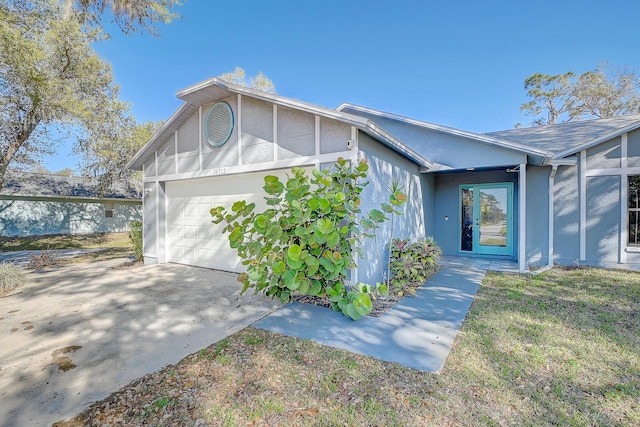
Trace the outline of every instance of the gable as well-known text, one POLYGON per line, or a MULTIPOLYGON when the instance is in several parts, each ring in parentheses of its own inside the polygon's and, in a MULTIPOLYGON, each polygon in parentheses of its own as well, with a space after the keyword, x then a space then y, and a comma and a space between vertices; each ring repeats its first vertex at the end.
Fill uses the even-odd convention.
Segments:
POLYGON ((239 94, 201 105, 187 117, 182 117, 180 125, 162 135, 162 139, 156 135, 154 147, 147 144, 144 156, 138 159, 142 166, 146 178, 157 177, 164 179, 182 174, 200 174, 204 176, 232 173, 229 168, 272 168, 275 162, 301 158, 311 159, 315 156, 342 153, 344 157, 349 150, 348 142, 354 131, 354 126, 342 121, 239 94), (225 103, 230 108, 233 124, 227 141, 216 146, 207 141, 205 126, 210 109, 219 103, 225 103))
POLYGON ((157 168, 155 157, 158 151, 170 143, 171 138, 177 138, 176 149, 179 160, 176 173, 190 172, 200 174, 203 170, 231 166, 255 164, 345 152, 350 150, 348 141, 352 140, 357 128, 421 166, 428 168, 432 166, 430 161, 371 121, 356 115, 313 105, 299 101, 230 84, 215 77, 177 92, 177 96, 185 102, 133 158, 127 166, 132 169, 144 170, 146 178, 157 175, 163 176, 157 168), (202 125, 208 110, 215 102, 226 102, 236 118, 239 134, 235 128, 224 148, 212 147, 204 142, 202 125), (239 155, 235 158, 231 147, 235 144, 239 155))
POLYGON ((389 118, 365 114, 390 133, 425 157, 445 168, 455 169, 478 168, 513 165, 527 162, 527 154, 522 152, 493 145, 486 144, 469 138, 400 122, 389 118))

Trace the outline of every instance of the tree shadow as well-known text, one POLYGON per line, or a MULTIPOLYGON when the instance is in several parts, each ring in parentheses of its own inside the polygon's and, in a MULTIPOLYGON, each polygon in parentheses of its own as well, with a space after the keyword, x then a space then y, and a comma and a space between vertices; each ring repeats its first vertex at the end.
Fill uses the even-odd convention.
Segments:
POLYGON ((239 296, 241 287, 234 274, 193 267, 168 264, 116 271, 111 269, 119 260, 44 269, 28 273, 31 284, 0 300, 0 332, 2 336, 0 382, 0 425, 31 425, 54 422, 78 414, 89 403, 104 397, 135 379, 178 361, 184 357, 243 328, 278 307, 279 303, 256 296, 239 296), (77 350, 65 354, 76 367, 62 372, 55 362, 54 352, 75 345, 77 350))

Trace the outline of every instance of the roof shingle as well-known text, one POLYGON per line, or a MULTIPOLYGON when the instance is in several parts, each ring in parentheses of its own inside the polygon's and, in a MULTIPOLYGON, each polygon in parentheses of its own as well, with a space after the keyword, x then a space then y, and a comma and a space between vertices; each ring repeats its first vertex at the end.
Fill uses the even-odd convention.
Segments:
POLYGON ((0 196, 54 197, 67 198, 100 199, 116 199, 141 200, 140 194, 134 188, 110 188, 101 193, 97 180, 91 178, 20 172, 14 171, 9 171, 5 174, 3 187, 0 191, 0 196))

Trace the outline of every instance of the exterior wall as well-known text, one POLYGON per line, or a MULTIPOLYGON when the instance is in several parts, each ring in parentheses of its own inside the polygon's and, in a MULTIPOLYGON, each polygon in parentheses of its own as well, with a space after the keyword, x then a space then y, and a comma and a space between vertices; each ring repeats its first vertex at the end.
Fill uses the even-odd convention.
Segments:
MULTIPOLYGON (((408 201, 401 209, 403 215, 394 217, 393 232, 392 236, 390 222, 386 222, 381 229, 376 231, 378 248, 372 240, 368 240, 363 248, 365 256, 358 261, 357 281, 373 284, 382 279, 381 267, 380 262, 384 263, 387 256, 386 246, 391 238, 408 238, 412 240, 422 239, 426 237, 427 223, 431 222, 431 215, 425 215, 425 205, 433 207, 433 179, 419 173, 419 167, 414 163, 401 156, 384 146, 365 134, 359 132, 358 139, 358 147, 360 151, 360 156, 366 159, 369 166, 368 177, 369 184, 363 191, 361 209, 364 216, 371 209, 380 207, 380 203, 388 201, 389 187, 394 181, 399 183, 408 197, 408 201)), ((381 266, 386 272, 386 265, 381 266)), ((430 223, 428 228, 433 229, 430 223)))
POLYGON ((203 106, 194 114, 150 156, 144 162, 144 181, 145 185, 144 206, 143 249, 146 263, 150 264, 167 262, 167 223, 165 211, 168 203, 164 190, 166 182, 265 171, 276 169, 289 169, 294 166, 317 166, 323 163, 332 163, 339 157, 354 157, 357 151, 347 148, 347 141, 356 138, 356 129, 349 124, 242 95, 235 95, 222 100, 230 106, 234 116, 234 126, 228 142, 218 148, 209 144, 203 131, 203 123, 213 102, 203 106))
POLYGON ((555 205, 554 210, 554 263, 561 265, 587 265, 617 268, 640 269, 640 247, 628 245, 627 202, 627 182, 629 175, 640 175, 640 130, 636 130, 578 153, 576 166, 560 167, 556 176, 554 188, 555 205))
POLYGON ((105 205, 101 202, 87 202, 83 201, 71 202, 60 200, 51 201, 45 200, 28 200, 15 198, 0 200, 0 236, 6 237, 57 234, 84 234, 102 232, 121 232, 128 231, 130 221, 142 221, 142 209, 139 202, 114 202, 112 218, 105 218, 105 205))
POLYGON ((395 120, 369 114, 358 112, 358 115, 368 117, 431 161, 456 169, 464 169, 470 167, 478 168, 500 166, 509 166, 526 163, 526 154, 488 144, 484 144, 459 136, 444 133, 422 127, 399 122, 395 120))
POLYGON ((545 167, 527 166, 526 179, 527 190, 526 193, 526 211, 525 264, 530 268, 548 265, 549 249, 549 176, 551 172, 551 167, 545 167))
POLYGON ((580 205, 580 193, 578 188, 579 174, 577 166, 560 166, 554 180, 554 263, 562 265, 575 265, 575 261, 579 259, 580 249, 579 239, 580 205))
POLYGON ((207 142, 202 130, 203 122, 209 109, 214 103, 205 105, 195 114, 188 118, 173 136, 169 137, 153 157, 144 161, 144 171, 145 181, 185 179, 221 175, 253 170, 263 170, 286 166, 273 163, 300 158, 310 158, 317 155, 327 155, 348 152, 347 143, 352 134, 352 127, 344 123, 289 108, 277 106, 267 102, 245 96, 234 96, 222 100, 231 106, 234 117, 234 128, 227 143, 219 147, 213 147, 207 142))
POLYGON ((435 239, 441 247, 445 255, 460 255, 459 240, 461 217, 460 211, 459 192, 460 185, 506 182, 514 182, 513 212, 514 252, 518 246, 518 173, 508 173, 505 168, 500 170, 490 171, 480 171, 453 173, 440 173, 435 175, 435 216, 434 221, 435 239))
POLYGON ((165 219, 166 213, 166 205, 165 184, 161 182, 153 182, 144 184, 143 209, 143 254, 145 264, 155 264, 161 262, 165 262, 166 238, 166 223, 165 219))
POLYGON ((618 253, 620 230, 620 177, 610 176, 599 176, 595 177, 587 177, 587 183, 586 206, 587 212, 586 235, 586 262, 590 264, 612 265, 618 263, 618 253))

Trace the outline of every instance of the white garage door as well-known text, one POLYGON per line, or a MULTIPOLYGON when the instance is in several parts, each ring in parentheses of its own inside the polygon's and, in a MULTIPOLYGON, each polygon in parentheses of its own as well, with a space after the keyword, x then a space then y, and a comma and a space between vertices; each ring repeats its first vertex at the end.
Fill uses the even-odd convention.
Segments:
POLYGON ((278 175, 283 182, 289 170, 228 176, 166 183, 168 239, 167 245, 168 261, 229 271, 239 272, 245 269, 235 250, 230 248, 227 234, 222 233, 223 223, 216 225, 211 222, 210 208, 221 205, 230 210, 233 203, 239 200, 256 203, 258 212, 266 207, 264 196, 264 175, 278 175))

